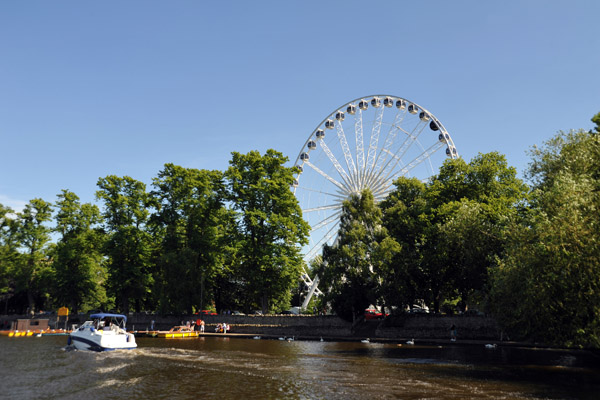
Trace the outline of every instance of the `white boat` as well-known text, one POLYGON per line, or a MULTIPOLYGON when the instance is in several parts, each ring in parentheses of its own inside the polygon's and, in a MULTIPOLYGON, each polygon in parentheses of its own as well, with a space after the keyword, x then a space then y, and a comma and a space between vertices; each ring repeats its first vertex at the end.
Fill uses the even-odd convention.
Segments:
POLYGON ((127 316, 119 314, 98 313, 90 315, 91 320, 87 321, 82 325, 70 333, 68 340, 68 345, 71 345, 80 350, 105 351, 126 349, 125 350, 133 349, 137 347, 134 335, 126 331, 126 326, 127 316))

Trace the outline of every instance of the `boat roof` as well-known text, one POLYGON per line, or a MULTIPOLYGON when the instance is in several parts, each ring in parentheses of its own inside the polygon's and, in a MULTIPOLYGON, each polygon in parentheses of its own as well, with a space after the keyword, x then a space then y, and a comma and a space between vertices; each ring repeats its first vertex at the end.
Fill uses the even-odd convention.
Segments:
POLYGON ((90 318, 95 318, 93 319, 99 318, 97 319, 110 318, 119 318, 124 319, 125 323, 127 321, 127 317, 126 316, 122 314, 102 313, 96 313, 90 315, 90 318))

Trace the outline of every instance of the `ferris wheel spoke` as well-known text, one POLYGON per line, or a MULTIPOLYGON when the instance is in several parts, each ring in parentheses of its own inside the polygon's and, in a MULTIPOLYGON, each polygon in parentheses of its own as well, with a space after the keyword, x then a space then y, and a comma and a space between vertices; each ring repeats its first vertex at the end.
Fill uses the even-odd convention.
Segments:
MULTIPOLYGON (((394 155, 388 149, 382 149, 382 152, 387 154, 390 158, 383 170, 379 171, 374 175, 370 177, 370 182, 373 187, 382 187, 380 186, 390 187, 394 177, 406 175, 409 171, 426 159, 443 145, 436 141, 427 151, 421 145, 418 138, 426 125, 419 123, 409 133, 402 129, 408 135, 401 147, 394 155), (410 147, 416 143, 421 148, 421 154, 418 156, 405 167, 403 165, 402 159, 410 147), (380 185, 380 182, 388 182, 389 184, 380 185), (402 168, 396 173, 399 164, 402 168)), ((387 189, 379 192, 383 195, 387 194, 387 189)), ((374 195, 378 190, 374 188, 374 195)))
POLYGON ((378 180, 384 167, 387 163, 388 156, 392 155, 389 149, 393 143, 393 137, 396 136, 399 129, 398 127, 392 127, 389 132, 386 141, 384 148, 379 151, 377 155, 376 163, 374 167, 364 173, 364 180, 366 181, 366 185, 370 185, 374 182, 378 180))
POLYGON ((368 152, 367 156, 367 160, 365 168, 367 170, 373 168, 375 161, 379 139, 379 136, 385 107, 381 104, 377 113, 375 119, 371 133, 368 152))
POLYGON ((320 251, 324 244, 328 243, 330 239, 337 235, 337 229, 339 225, 339 222, 336 222, 318 242, 307 252, 307 258, 310 260, 316 255, 318 251, 320 251))
POLYGON ((382 169, 383 165, 387 158, 387 155, 391 148, 400 130, 400 126, 406 114, 406 108, 397 110, 394 121, 390 127, 387 134, 382 151, 379 152, 376 161, 375 171, 379 171, 382 169), (388 152, 384 151, 388 149, 388 152))
MULTIPOLYGON (((328 158, 340 175, 342 179, 346 182, 346 186, 351 186, 351 180, 347 173, 324 141, 321 141, 321 146, 326 154, 328 158)), ((319 168, 311 164, 311 167, 316 170, 319 168)), ((321 171, 319 173, 325 176, 329 176, 321 171)), ((339 186, 340 188, 343 186, 339 186)))
POLYGON ((332 210, 337 209, 341 209, 341 203, 339 204, 333 204, 316 207, 306 209, 302 209, 303 214, 305 214, 318 211, 332 210))
MULTIPOLYGON (((445 146, 442 142, 436 142, 428 148, 423 150, 421 154, 416 157, 410 162, 400 169, 398 173, 392 175, 399 176, 404 176, 407 174, 418 165, 430 158, 430 156, 445 146)), ((389 180, 389 175, 384 177, 384 181, 389 180)))
POLYGON ((317 225, 311 226, 311 231, 315 231, 322 228, 323 226, 327 226, 328 224, 332 223, 341 216, 341 206, 340 206, 338 211, 332 214, 316 224, 317 225))
POLYGON ((359 108, 355 116, 355 131, 356 151, 357 163, 358 167, 358 171, 363 171, 365 164, 364 149, 363 128, 362 113, 362 109, 359 108))
POLYGON ((342 190, 345 190, 345 186, 337 181, 319 168, 313 164, 309 161, 305 161, 306 166, 307 165, 320 175, 329 181, 337 187, 342 190))
POLYGON ((382 171, 382 176, 387 177, 391 176, 392 171, 394 171, 396 167, 401 161, 404 156, 409 149, 414 143, 418 141, 418 136, 422 133, 425 125, 420 123, 413 128, 411 132, 408 132, 403 129, 400 129, 407 134, 407 136, 399 149, 396 151, 385 165, 382 171))
POLYGON ((380 176, 373 178, 369 183, 369 187, 374 195, 374 196, 378 194, 379 192, 379 188, 387 186, 386 185, 386 181, 384 177, 380 176))
POLYGON ((445 146, 442 142, 436 142, 413 160, 402 169, 403 174, 405 174, 412 170, 416 166, 429 159, 431 155, 445 146))
POLYGON ((341 145, 348 170, 350 171, 350 177, 349 177, 352 182, 354 188, 356 188, 356 184, 351 177, 356 176, 356 167, 345 135, 341 121, 338 120, 336 124, 337 135, 341 145))
MULTIPOLYGON (((372 181, 382 174, 386 176, 385 171, 393 161, 393 157, 388 160, 388 155, 392 154, 389 149, 393 143, 393 138, 386 140, 386 146, 380 152, 377 159, 381 159, 381 163, 379 163, 374 167, 364 172, 364 179, 367 185, 371 184, 372 181)), ((399 125, 395 125, 395 132, 393 132, 394 138, 397 134, 397 131, 400 130, 405 133, 407 136, 400 147, 395 154, 398 154, 400 158, 406 153, 423 130, 424 126, 420 121, 410 132, 404 129, 399 125)), ((398 113, 396 117, 397 119, 399 114, 398 113)))
POLYGON ((329 198, 337 199, 341 204, 346 197, 345 192, 341 192, 335 193, 330 192, 309 187, 306 187, 301 185, 296 188, 306 192, 316 193, 325 197, 323 198, 331 199, 329 198))

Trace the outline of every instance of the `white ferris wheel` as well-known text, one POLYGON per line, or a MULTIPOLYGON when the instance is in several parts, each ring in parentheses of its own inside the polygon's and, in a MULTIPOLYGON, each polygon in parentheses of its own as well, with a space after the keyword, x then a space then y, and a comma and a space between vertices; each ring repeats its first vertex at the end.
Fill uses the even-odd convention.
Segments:
MULTIPOLYGON (((383 200, 392 189, 394 180, 401 176, 415 177, 425 181, 434 174, 446 157, 457 158, 458 154, 451 137, 437 118, 429 111, 413 102, 397 96, 385 95, 372 95, 353 100, 337 108, 323 119, 307 139, 298 155, 295 164, 300 170, 293 184, 293 190, 300 204, 304 218, 311 226, 309 245, 304 248, 304 259, 307 264, 321 253, 324 244, 332 244, 337 235, 343 203, 350 195, 360 193, 364 189, 370 189, 376 201, 383 200)), ((313 294, 321 294, 317 287, 318 277, 312 280, 305 270, 301 277, 309 290, 301 308, 306 308, 313 294)))

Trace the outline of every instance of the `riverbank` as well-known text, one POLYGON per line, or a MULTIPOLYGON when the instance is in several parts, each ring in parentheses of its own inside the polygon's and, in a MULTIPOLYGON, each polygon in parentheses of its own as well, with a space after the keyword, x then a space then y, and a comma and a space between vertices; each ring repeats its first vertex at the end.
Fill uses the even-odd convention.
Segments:
MULTIPOLYGON (((377 338, 381 340, 398 340, 406 338, 413 338, 433 340, 450 339, 450 328, 454 325, 461 340, 481 340, 485 341, 496 340, 500 341, 505 339, 495 320, 484 316, 451 316, 427 314, 405 314, 377 320, 361 320, 354 324, 333 315, 312 316, 308 315, 269 315, 265 316, 213 315, 200 317, 206 323, 206 332, 213 332, 218 324, 225 323, 232 327, 232 332, 246 334, 279 337, 305 337, 313 339, 323 337, 353 340, 367 338, 377 338)), ((158 330, 165 330, 188 321, 195 322, 198 316, 183 317, 176 319, 172 317, 144 316, 137 317, 131 316, 127 326, 136 326, 141 330, 154 328, 158 330)))
MULTIPOLYGON (((483 316, 420 314, 404 314, 392 316, 380 320, 360 321, 354 324, 333 315, 312 316, 308 315, 209 315, 205 316, 191 315, 167 316, 148 314, 129 314, 127 328, 143 336, 146 331, 169 330, 172 326, 186 324, 189 320, 192 325, 199 318, 205 321, 205 336, 243 337, 250 338, 257 336, 265 339, 293 338, 298 340, 357 341, 368 339, 372 342, 383 343, 405 344, 410 340, 422 345, 443 345, 447 344, 466 345, 476 345, 495 344, 505 346, 521 346, 547 348, 552 347, 538 343, 515 342, 501 332, 495 319, 483 316), (224 322, 232 328, 229 334, 214 334, 216 326, 224 322), (457 341, 450 342, 450 328, 453 324, 457 330, 457 341)), ((75 324, 80 324, 87 320, 88 315, 71 316, 68 321, 50 315, 47 322, 50 328, 70 328, 75 324)), ((27 318, 24 316, 12 316, 3 315, 0 319, 5 325, 27 318)))
MULTIPOLYGON (((165 316, 149 314, 133 314, 128 315, 127 327, 131 330, 137 331, 154 330, 167 330, 176 325, 185 325, 188 321, 192 324, 201 318, 206 323, 206 332, 213 332, 218 324, 225 323, 232 327, 232 332, 252 335, 319 338, 323 337, 344 339, 373 338, 396 340, 404 338, 435 339, 449 339, 451 325, 457 326, 459 338, 470 340, 502 340, 501 333, 493 319, 479 316, 450 316, 427 314, 409 314, 394 316, 379 320, 359 321, 353 324, 334 315, 227 315, 208 315, 204 316, 194 315, 165 316)), ((42 321, 51 328, 70 328, 86 321, 90 315, 80 314, 67 319, 51 315, 38 316, 37 320, 42 321)), ((2 315, 0 319, 5 329, 18 329, 25 330, 25 327, 17 328, 17 322, 23 323, 33 319, 17 315, 2 315)))

